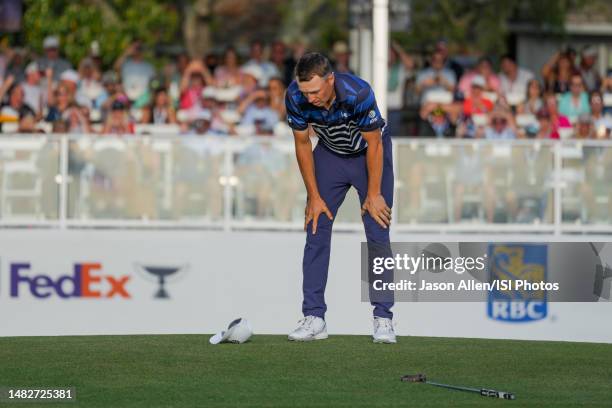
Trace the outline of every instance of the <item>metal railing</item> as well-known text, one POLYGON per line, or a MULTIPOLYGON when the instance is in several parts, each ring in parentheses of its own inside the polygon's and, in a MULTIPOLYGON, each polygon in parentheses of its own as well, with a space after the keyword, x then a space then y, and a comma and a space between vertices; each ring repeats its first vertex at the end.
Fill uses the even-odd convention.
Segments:
MULTIPOLYGON (((92 228, 151 228, 273 229, 302 230, 305 192, 295 159, 292 140, 265 137, 235 138, 184 136, 134 136, 130 137, 51 135, 17 135, 0 138, 0 227, 92 228)), ((505 141, 417 139, 394 139, 395 191, 393 228, 398 231, 423 232, 516 232, 555 234, 594 233, 612 233, 612 141, 550 141, 528 140, 505 141)), ((337 217, 335 228, 349 231, 362 230, 357 194, 351 189, 337 217)))

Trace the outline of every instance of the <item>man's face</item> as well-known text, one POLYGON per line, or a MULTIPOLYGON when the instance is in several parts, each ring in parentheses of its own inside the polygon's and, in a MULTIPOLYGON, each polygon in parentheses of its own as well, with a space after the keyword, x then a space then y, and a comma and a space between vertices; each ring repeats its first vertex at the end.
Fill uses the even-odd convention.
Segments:
POLYGON ((571 88, 571 92, 575 95, 579 95, 583 90, 583 86, 581 77, 579 76, 573 76, 570 83, 571 88))
POLYGON ((262 58, 263 54, 263 49, 262 44, 261 44, 257 42, 251 45, 250 55, 252 59, 258 60, 262 58))
POLYGON ((507 124, 507 119, 502 116, 494 116, 492 119, 492 124, 496 132, 501 133, 505 128, 507 124))
POLYGON ((445 59, 442 53, 438 52, 437 52, 432 55, 431 62, 431 67, 436 70, 439 70, 443 68, 445 59))
POLYGON ((334 74, 331 73, 323 77, 315 75, 308 81, 298 81, 298 86, 300 90, 307 99, 309 103, 319 107, 323 107, 329 102, 332 97, 334 88, 334 74))
POLYGON ((593 67, 597 59, 597 57, 593 55, 585 55, 587 56, 583 56, 583 64, 586 68, 590 68, 593 67))
POLYGON ((277 42, 273 44, 272 49, 272 58, 273 60, 282 62, 284 60, 285 56, 285 46, 282 42, 277 42))
POLYGON ((473 98, 477 99, 481 97, 482 95, 482 90, 483 90, 481 86, 473 84, 471 87, 471 94, 473 98))
POLYGON ((510 75, 514 73, 516 67, 514 63, 510 59, 506 58, 502 60, 501 65, 501 69, 506 75, 510 75))
POLYGON ((27 73, 26 76, 26 81, 31 84, 38 84, 38 83, 40 80, 40 73, 36 70, 37 71, 32 71, 27 73))
POLYGON ((599 113, 602 111, 603 106, 603 102, 601 96, 597 94, 596 94, 591 97, 590 103, 591 101, 591 108, 592 112, 599 113))
POLYGON ((44 51, 47 58, 50 59, 54 59, 58 58, 59 54, 58 49, 54 47, 49 47, 51 48, 46 48, 44 51))

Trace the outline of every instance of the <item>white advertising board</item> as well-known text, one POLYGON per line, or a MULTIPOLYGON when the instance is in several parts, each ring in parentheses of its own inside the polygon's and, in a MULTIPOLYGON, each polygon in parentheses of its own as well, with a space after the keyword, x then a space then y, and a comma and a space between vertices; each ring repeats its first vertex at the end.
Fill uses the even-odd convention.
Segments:
MULTIPOLYGON (((217 332, 235 317, 246 317, 252 324, 256 334, 286 334, 294 327, 301 314, 301 268, 304 234, 292 232, 247 232, 140 230, 3 230, 0 235, 0 336, 208 333, 217 332)), ((546 318, 525 323, 494 321, 487 316, 487 303, 399 303, 394 306, 396 330, 399 335, 604 342, 612 343, 612 302, 593 303, 550 303, 546 318)), ((328 310, 326 318, 330 334, 371 334, 371 306, 360 299, 360 245, 362 234, 340 233, 334 235, 330 270, 326 295, 328 310)), ((394 241, 408 240, 409 236, 395 235, 394 241)))

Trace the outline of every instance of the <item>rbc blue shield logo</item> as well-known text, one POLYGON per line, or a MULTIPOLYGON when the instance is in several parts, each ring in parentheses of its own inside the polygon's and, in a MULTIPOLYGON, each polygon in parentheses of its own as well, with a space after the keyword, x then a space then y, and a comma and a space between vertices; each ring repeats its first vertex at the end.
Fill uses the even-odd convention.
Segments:
POLYGON ((489 292, 487 312, 489 317, 495 320, 514 323, 535 321, 543 319, 547 316, 547 299, 545 290, 528 290, 524 288, 516 288, 517 281, 526 281, 532 283, 546 281, 547 273, 547 244, 525 244, 489 244, 488 252, 489 264, 489 283, 498 280, 511 281, 512 285, 504 291, 500 286, 499 290, 494 289, 489 292))

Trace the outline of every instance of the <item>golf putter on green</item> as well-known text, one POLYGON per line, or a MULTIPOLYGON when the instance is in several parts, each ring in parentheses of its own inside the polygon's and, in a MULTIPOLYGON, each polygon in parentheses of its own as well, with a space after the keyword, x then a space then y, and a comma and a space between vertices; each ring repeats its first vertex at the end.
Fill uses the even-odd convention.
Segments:
POLYGON ((512 393, 490 389, 480 388, 474 388, 450 385, 429 381, 428 381, 424 373, 420 373, 412 375, 405 375, 401 377, 401 381, 406 382, 423 383, 445 388, 450 389, 462 391, 478 393, 482 396, 491 397, 502 399, 512 400, 516 399, 515 395, 512 393))

